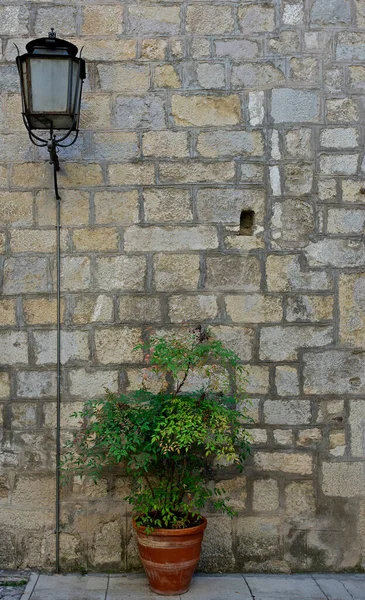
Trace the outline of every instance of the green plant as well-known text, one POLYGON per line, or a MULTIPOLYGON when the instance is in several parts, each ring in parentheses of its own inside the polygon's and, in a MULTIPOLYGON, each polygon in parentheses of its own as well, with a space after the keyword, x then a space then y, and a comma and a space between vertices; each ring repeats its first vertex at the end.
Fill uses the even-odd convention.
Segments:
POLYGON ((131 479, 131 491, 126 500, 133 505, 137 524, 146 526, 148 531, 156 527, 183 528, 200 521, 199 513, 208 501, 231 516, 235 514, 228 502, 224 489, 211 483, 213 469, 220 465, 220 461, 234 463, 240 472, 250 448, 249 435, 242 425, 245 418, 243 386, 246 380, 244 372, 237 355, 211 336, 210 332, 199 327, 184 337, 158 338, 151 340, 148 346, 138 346, 144 351, 149 370, 156 374, 161 384, 159 393, 150 393, 144 380, 140 390, 119 396, 108 391, 103 399, 86 401, 84 409, 75 415, 82 419, 83 425, 68 443, 63 466, 66 477, 71 474, 90 475, 96 482, 108 467, 120 465, 131 479), (191 380, 199 376, 199 389, 191 391, 191 380))

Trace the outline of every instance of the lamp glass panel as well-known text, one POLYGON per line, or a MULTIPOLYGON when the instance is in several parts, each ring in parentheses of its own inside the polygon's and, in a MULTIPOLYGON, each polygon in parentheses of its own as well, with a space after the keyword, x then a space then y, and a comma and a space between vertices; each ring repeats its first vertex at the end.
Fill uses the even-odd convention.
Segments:
POLYGON ((30 59, 30 68, 32 95, 32 112, 50 113, 69 112, 69 60, 53 58, 49 59, 48 58, 32 56, 30 59))

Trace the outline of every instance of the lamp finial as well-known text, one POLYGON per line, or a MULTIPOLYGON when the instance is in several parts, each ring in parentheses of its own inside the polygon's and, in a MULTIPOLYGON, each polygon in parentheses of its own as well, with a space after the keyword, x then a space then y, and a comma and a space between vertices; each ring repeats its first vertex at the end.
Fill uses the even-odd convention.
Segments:
POLYGON ((49 39, 55 39, 56 37, 56 32, 55 32, 53 27, 52 27, 50 32, 48 34, 49 39))

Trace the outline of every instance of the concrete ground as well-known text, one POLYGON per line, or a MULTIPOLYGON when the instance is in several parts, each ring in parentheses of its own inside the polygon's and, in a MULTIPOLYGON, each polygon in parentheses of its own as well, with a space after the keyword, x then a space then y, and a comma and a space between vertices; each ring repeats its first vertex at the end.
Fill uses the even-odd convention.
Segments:
MULTIPOLYGON (((233 600, 365 600, 365 575, 316 575, 246 575, 241 574, 213 575, 196 574, 193 579, 190 590, 182 596, 169 597, 174 600, 233 600)), ((145 576, 132 574, 120 575, 44 575, 32 574, 21 600, 156 600, 162 597, 150 592, 145 576)))

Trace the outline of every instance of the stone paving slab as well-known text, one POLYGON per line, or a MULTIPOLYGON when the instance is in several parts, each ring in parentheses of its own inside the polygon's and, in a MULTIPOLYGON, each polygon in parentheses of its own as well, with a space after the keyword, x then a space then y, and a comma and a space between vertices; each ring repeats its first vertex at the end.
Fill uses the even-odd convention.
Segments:
MULTIPOLYGON (((182 596, 172 596, 170 600, 365 600, 365 575, 324 575, 320 574, 310 575, 253 575, 240 574, 210 575, 198 574, 194 576, 190 590, 182 596)), ((157 600, 162 597, 150 591, 145 576, 140 574, 110 575, 42 575, 32 574, 21 600, 157 600)))

